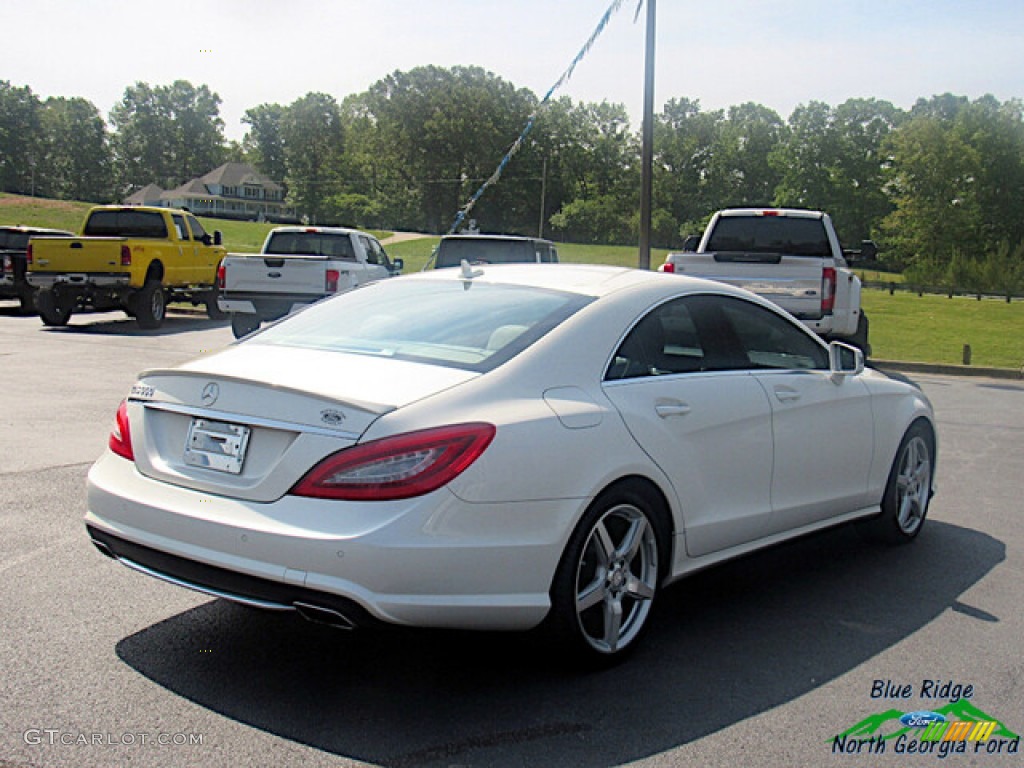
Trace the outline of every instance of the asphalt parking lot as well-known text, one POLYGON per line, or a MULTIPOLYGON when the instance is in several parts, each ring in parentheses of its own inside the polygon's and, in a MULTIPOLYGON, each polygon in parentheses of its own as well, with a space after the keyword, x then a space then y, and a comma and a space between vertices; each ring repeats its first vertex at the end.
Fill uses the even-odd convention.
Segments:
MULTIPOLYGON (((49 329, 0 302, 0 572, 4 628, 0 636, 0 766, 329 766, 367 764, 385 766, 791 766, 932 765, 940 752, 900 752, 896 738, 879 747, 850 738, 837 751, 835 736, 891 711, 938 710, 958 691, 972 708, 1016 734, 1024 733, 1024 527, 1020 526, 1024 449, 1024 383, 915 373, 936 406, 940 434, 938 492, 920 540, 907 548, 882 548, 844 527, 697 574, 663 593, 647 643, 621 667, 585 675, 558 668, 531 636, 409 631, 351 634, 243 608, 169 586, 117 566, 92 549, 82 526, 85 472, 104 447, 117 405, 141 369, 166 366, 233 342, 228 325, 174 312, 160 331, 142 331, 120 313, 73 317, 69 328, 49 329)), ((1013 739, 995 736, 943 761, 949 765, 1020 766, 1013 739)))

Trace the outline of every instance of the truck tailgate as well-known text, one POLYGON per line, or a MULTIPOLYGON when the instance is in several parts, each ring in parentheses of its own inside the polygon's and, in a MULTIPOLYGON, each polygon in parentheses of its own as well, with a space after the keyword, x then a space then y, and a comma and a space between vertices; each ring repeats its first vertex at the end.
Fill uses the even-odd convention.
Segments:
POLYGON ((823 264, 821 258, 765 253, 720 252, 716 253, 686 253, 682 257, 675 255, 675 273, 715 280, 747 289, 771 301, 801 319, 818 319, 822 318, 823 280, 823 264), (766 271, 765 266, 771 264, 771 269, 766 271))
POLYGON ((33 238, 30 242, 32 258, 31 272, 87 273, 99 273, 128 272, 128 267, 122 267, 121 258, 122 246, 128 242, 123 238, 86 237, 88 238, 33 238))
POLYGON ((328 260, 324 257, 267 256, 259 255, 230 255, 225 260, 225 295, 238 294, 323 295, 325 291, 328 260))

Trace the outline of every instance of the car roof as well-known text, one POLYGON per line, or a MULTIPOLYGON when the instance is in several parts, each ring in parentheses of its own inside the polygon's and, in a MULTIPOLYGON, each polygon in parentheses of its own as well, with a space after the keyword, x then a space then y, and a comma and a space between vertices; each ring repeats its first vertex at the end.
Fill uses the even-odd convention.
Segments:
POLYGON ((765 215, 794 218, 799 218, 820 219, 824 217, 824 212, 805 209, 783 208, 763 207, 765 208, 740 208, 726 209, 719 212, 720 217, 762 216, 765 215))
POLYGON ((36 233, 43 234, 64 235, 73 236, 73 233, 66 230, 55 229, 32 226, 24 225, 1 225, 0 231, 12 231, 22 233, 36 233))
POLYGON ((641 290, 648 289, 655 294, 669 295, 690 292, 711 292, 750 297, 754 294, 726 284, 693 277, 616 266, 564 263, 520 263, 471 265, 465 264, 459 267, 415 273, 397 278, 399 280, 435 280, 475 282, 499 285, 522 286, 575 293, 596 298, 631 289, 641 290))
POLYGON ((446 235, 441 238, 442 242, 449 240, 471 240, 488 241, 511 242, 524 242, 541 243, 555 245, 552 241, 541 238, 518 235, 486 234, 467 233, 459 233, 461 234, 446 235))
POLYGON ((318 233, 343 235, 354 234, 372 236, 363 231, 351 228, 343 227, 313 226, 297 226, 288 226, 276 227, 271 230, 269 234, 282 233, 307 233, 314 234, 318 233))

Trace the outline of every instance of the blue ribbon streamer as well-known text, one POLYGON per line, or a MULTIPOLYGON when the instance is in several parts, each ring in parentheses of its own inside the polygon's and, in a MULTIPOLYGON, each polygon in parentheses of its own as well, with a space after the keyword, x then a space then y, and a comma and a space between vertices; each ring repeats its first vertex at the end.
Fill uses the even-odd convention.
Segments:
MULTIPOLYGON (((611 18, 621 7, 625 0, 614 0, 602 16, 597 26, 584 45, 561 76, 549 89, 542 100, 531 114, 524 129, 502 159, 494 173, 481 186, 457 214, 448 234, 455 233, 488 187, 497 182, 514 155, 518 152, 532 130, 538 116, 550 100, 553 94, 571 78, 577 66, 587 54, 608 24, 611 18)), ((637 8, 638 13, 643 0, 639 1, 637 8)))

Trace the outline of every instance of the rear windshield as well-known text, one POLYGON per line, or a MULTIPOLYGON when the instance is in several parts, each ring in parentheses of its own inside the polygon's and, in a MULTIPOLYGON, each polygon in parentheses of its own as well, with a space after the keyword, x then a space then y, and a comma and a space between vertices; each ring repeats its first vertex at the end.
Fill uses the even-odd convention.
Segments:
POLYGON ((832 257, 832 253, 823 220, 814 218, 775 216, 723 216, 718 219, 705 250, 715 252, 780 253, 792 255, 814 257, 832 257))
POLYGON ((168 237, 168 233, 164 218, 160 213, 149 211, 127 210, 94 211, 89 217, 83 231, 85 236, 99 236, 156 239, 164 239, 168 237))
POLYGON ((252 337, 251 343, 273 344, 408 360, 483 372, 492 369, 521 352, 593 299, 572 293, 527 287, 489 284, 481 282, 406 280, 400 278, 370 284, 314 305, 252 337))
POLYGON ((346 260, 355 260, 355 255, 350 236, 346 234, 336 234, 317 232, 278 232, 272 234, 263 253, 281 255, 311 255, 346 260))
MULTIPOLYGON (((527 263, 553 260, 549 258, 543 258, 540 252, 542 246, 529 240, 513 240, 461 238, 441 239, 436 259, 435 268, 458 266, 463 259, 472 264, 527 263)), ((546 244, 543 248, 546 257, 548 249, 546 244)))

